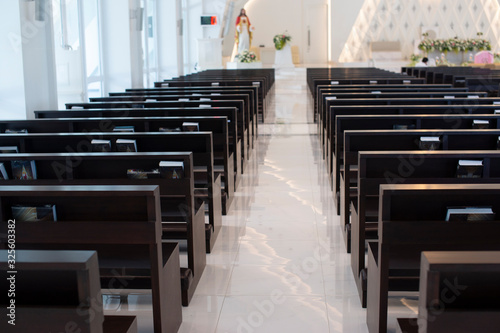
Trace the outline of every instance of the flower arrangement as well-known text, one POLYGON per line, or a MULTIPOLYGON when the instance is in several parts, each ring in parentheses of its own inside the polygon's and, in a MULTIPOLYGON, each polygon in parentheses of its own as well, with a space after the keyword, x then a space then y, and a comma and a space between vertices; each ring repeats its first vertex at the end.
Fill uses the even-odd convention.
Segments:
MULTIPOLYGON (((426 52, 430 52, 435 51, 442 52, 446 53, 450 51, 453 51, 457 53, 461 51, 470 51, 491 50, 491 45, 490 41, 481 38, 471 39, 460 39, 457 37, 447 39, 434 39, 436 40, 426 38, 419 44, 418 48, 426 52)), ((478 37, 482 37, 482 33, 477 33, 478 37)), ((425 34, 422 36, 427 37, 425 34)))
POLYGON ((500 63, 500 52, 496 52, 495 54, 494 52, 494 63, 500 63))
POLYGON ((257 57, 255 53, 247 50, 246 50, 236 56, 238 62, 245 63, 250 63, 255 62, 257 61, 257 57))
POLYGON ((285 32, 286 33, 276 35, 274 36, 273 41, 275 45, 276 50, 281 50, 286 44, 286 43, 291 41, 291 36, 289 35, 285 32))
POLYGON ((436 57, 435 62, 436 66, 441 67, 452 67, 455 65, 451 63, 444 57, 436 57))
POLYGON ((407 66, 411 67, 414 67, 423 57, 422 55, 416 54, 411 54, 410 57, 410 61, 411 61, 409 65, 407 66))

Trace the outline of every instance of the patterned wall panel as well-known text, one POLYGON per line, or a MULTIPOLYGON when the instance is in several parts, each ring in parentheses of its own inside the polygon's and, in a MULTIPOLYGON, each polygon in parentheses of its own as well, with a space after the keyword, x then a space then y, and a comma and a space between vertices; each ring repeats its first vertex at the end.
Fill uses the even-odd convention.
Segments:
POLYGON ((367 61, 370 57, 370 43, 377 41, 400 41, 403 55, 407 57, 416 51, 415 47, 422 38, 422 31, 434 30, 439 38, 451 38, 456 36, 460 38, 475 38, 478 32, 483 32, 483 38, 491 40, 493 50, 500 50, 500 0, 365 0, 361 10, 339 58, 340 62, 367 61))

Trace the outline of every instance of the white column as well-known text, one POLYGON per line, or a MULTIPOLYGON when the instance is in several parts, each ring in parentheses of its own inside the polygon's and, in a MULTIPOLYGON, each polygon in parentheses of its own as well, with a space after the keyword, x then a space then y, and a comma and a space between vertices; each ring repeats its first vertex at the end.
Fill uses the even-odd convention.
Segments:
POLYGON ((57 93, 52 20, 51 2, 42 0, 30 1, 18 0, 5 2, 1 15, 2 29, 7 35, 8 43, 4 43, 0 46, 2 66, 4 70, 0 83, 2 98, 0 119, 34 119, 34 110, 51 109, 57 109, 57 93))
POLYGON ((160 71, 159 76, 160 80, 171 78, 179 75, 178 68, 178 52, 181 51, 181 64, 182 62, 182 36, 178 37, 178 33, 177 22, 182 18, 178 16, 177 5, 179 1, 157 1, 157 16, 155 17, 156 29, 155 34, 157 34, 158 50, 158 66, 160 71))
POLYGON ((130 34, 130 62, 131 74, 132 88, 143 88, 144 86, 143 72, 144 66, 143 62, 144 52, 142 42, 142 30, 144 26, 144 14, 139 0, 129 0, 130 20, 129 28, 130 34))
POLYGON ((29 37, 25 35, 32 28, 32 38, 27 38, 27 42, 23 44, 23 59, 24 75, 26 110, 27 119, 34 119, 34 110, 51 109, 57 109, 57 83, 55 65, 55 60, 52 17, 52 10, 51 1, 45 0, 37 0, 28 2, 21 1, 21 15, 24 15, 21 20, 26 28, 24 30, 22 26, 23 37, 29 37))
POLYGON ((105 79, 104 82, 104 92, 122 91, 132 86, 131 62, 130 49, 130 41, 129 6, 125 5, 123 0, 106 0, 102 2, 102 44, 103 66, 105 79))
POLYGON ((26 107, 24 98, 25 94, 24 89, 24 81, 22 51, 22 41, 20 7, 18 2, 14 1, 5 1, 0 12, 0 28, 3 32, 4 42, 0 43, 0 62, 2 65, 2 75, 0 75, 0 120, 13 119, 26 119, 26 107))

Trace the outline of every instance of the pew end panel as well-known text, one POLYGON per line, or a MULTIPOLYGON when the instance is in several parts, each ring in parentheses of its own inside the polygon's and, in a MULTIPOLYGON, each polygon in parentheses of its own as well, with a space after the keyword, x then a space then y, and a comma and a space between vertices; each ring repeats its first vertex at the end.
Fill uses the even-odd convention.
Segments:
POLYGON ((367 324, 370 332, 385 332, 387 328, 388 300, 388 290, 407 291, 417 291, 419 286, 421 251, 500 251, 497 237, 500 227, 499 221, 479 221, 473 222, 445 221, 447 206, 464 206, 491 205, 494 211, 500 210, 500 186, 496 184, 426 184, 400 185, 380 185, 379 242, 369 242, 367 306, 367 324))
POLYGON ((124 185, 110 186, 26 186, 0 186, 0 216, 2 233, 6 231, 7 225, 6 221, 13 218, 10 208, 16 204, 40 205, 49 203, 56 205, 57 221, 46 221, 30 222, 16 221, 16 247, 20 249, 79 250, 97 250, 101 277, 100 288, 110 288, 107 278, 110 272, 115 282, 121 278, 120 283, 112 286, 122 290, 129 288, 145 288, 152 289, 153 306, 153 320, 155 332, 176 332, 182 320, 180 283, 178 244, 162 245, 161 236, 160 192, 158 186, 130 186, 124 185), (163 253, 170 253, 169 257, 163 257, 163 253), (173 270, 164 275, 167 268, 173 270), (69 244, 68 235, 73 235, 69 244), (168 281, 169 276, 174 279, 168 281))

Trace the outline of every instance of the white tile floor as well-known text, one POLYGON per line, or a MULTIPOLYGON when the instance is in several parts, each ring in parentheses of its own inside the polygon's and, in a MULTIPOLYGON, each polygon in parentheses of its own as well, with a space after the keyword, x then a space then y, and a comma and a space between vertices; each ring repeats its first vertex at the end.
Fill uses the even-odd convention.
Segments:
MULTIPOLYGON (((259 138, 228 215, 223 217, 224 226, 213 252, 207 256, 207 266, 191 304, 183 309, 183 323, 179 333, 216 333, 307 332, 315 333, 330 332, 366 332, 366 310, 361 307, 350 266, 350 258, 345 249, 340 227, 316 135, 316 126, 312 123, 311 102, 307 94, 305 68, 276 70, 275 94, 271 102, 265 124, 259 124, 259 138)), ((125 314, 132 313, 138 315, 140 333, 152 332, 150 294, 129 297, 128 304, 121 304, 114 298, 105 298, 106 313, 125 314)), ((401 316, 411 315, 416 300, 393 297, 390 312, 401 316)), ((395 325, 395 315, 390 315, 391 332, 395 325)))

